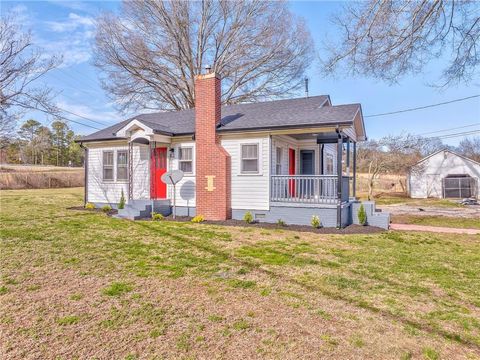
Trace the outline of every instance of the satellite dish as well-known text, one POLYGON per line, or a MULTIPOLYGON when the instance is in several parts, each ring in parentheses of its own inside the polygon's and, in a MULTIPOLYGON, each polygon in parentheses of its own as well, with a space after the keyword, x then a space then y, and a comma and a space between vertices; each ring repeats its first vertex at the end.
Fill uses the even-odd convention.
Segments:
POLYGON ((183 171, 179 170, 171 170, 173 171, 168 171, 161 176, 161 181, 168 185, 173 185, 174 190, 173 191, 173 217, 175 220, 176 216, 176 185, 184 176, 184 175, 183 171))
POLYGON ((184 176, 184 175, 183 171, 179 170, 171 170, 173 171, 168 171, 161 176, 161 180, 166 184, 171 185, 176 185, 184 176))

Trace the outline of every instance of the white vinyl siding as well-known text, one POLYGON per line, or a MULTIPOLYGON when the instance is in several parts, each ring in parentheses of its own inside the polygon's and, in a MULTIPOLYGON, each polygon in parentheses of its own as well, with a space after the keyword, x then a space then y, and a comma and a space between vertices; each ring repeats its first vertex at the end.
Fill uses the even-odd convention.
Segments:
POLYGON ((270 189, 269 180, 270 154, 270 136, 265 136, 252 138, 244 136, 240 136, 237 138, 222 138, 221 143, 224 148, 231 156, 231 188, 232 194, 231 199, 232 209, 269 210, 269 193, 270 189), (245 174, 241 172, 241 144, 258 144, 258 173, 245 174))
MULTIPOLYGON (((120 200, 122 189, 126 198, 127 197, 128 191, 128 183, 124 181, 118 182, 116 179, 115 159, 117 150, 128 151, 127 144, 121 145, 118 141, 115 145, 111 145, 106 142, 105 143, 91 144, 88 145, 88 172, 87 176, 88 182, 87 186, 88 188, 87 201, 95 203, 102 203, 117 204, 120 200), (110 169, 110 162, 111 164, 111 180, 104 180, 104 156, 106 157, 107 168, 110 169), (103 155, 108 152, 110 155, 103 155)), ((109 173, 107 179, 110 177, 109 173)))
MULTIPOLYGON (((195 207, 195 188, 196 184, 195 177, 195 143, 192 141, 180 141, 172 144, 174 151, 174 156, 169 159, 169 170, 174 170, 179 169, 184 171, 184 177, 180 182, 176 184, 176 202, 177 206, 182 206, 195 207), (184 170, 186 165, 181 165, 186 163, 181 160, 189 157, 188 150, 185 153, 184 149, 190 149, 191 153, 191 171, 187 172, 184 170)), ((173 199, 173 185, 167 185, 167 193, 169 199, 173 199)))
POLYGON ((150 199, 150 149, 148 145, 133 145, 132 163, 133 173, 132 177, 133 181, 133 199, 150 199))

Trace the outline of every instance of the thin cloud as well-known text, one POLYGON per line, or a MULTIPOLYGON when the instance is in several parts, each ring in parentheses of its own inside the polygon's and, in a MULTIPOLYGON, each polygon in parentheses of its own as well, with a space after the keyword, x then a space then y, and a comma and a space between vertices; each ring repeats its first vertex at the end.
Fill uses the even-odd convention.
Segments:
POLYGON ((56 32, 62 33, 63 32, 68 32, 75 31, 80 28, 89 29, 94 28, 94 20, 92 17, 84 16, 79 15, 75 13, 70 13, 68 16, 68 20, 64 21, 46 21, 45 23, 50 30, 56 32))
POLYGON ((74 13, 70 13, 65 21, 45 21, 46 29, 56 35, 49 36, 47 40, 44 38, 39 39, 41 47, 50 55, 57 55, 61 54, 63 58, 62 68, 80 64, 90 61, 92 56, 91 41, 94 36, 94 29, 95 25, 93 17, 84 16, 74 13))
POLYGON ((78 1, 71 1, 53 0, 49 0, 48 2, 54 5, 60 6, 66 8, 77 11, 81 11, 85 12, 90 13, 94 12, 94 8, 87 3, 88 2, 78 1))

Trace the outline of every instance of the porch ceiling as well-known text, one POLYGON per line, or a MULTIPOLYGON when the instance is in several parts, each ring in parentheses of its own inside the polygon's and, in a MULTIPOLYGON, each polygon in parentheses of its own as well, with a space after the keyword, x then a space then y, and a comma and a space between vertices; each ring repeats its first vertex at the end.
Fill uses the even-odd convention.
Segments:
MULTIPOLYGON (((324 132, 319 132, 314 132, 298 134, 290 134, 288 135, 298 140, 315 140, 319 143, 336 143, 338 138, 338 134, 334 131, 324 132)), ((341 131, 342 137, 345 139, 349 137, 341 131)))

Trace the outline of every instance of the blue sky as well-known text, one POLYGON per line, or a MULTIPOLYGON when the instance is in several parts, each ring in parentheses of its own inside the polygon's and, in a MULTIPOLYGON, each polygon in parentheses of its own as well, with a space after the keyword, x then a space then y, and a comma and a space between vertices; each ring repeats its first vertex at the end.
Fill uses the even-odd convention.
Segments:
MULTIPOLYGON (((31 28, 36 43, 48 53, 63 55, 64 62, 61 68, 54 70, 43 80, 58 92, 57 100, 60 107, 103 124, 107 126, 127 116, 118 113, 100 86, 97 71, 93 66, 91 44, 94 34, 94 19, 101 11, 118 9, 120 3, 112 1, 94 2, 67 1, 69 2, 55 1, 8 2, 2 1, 0 10, 2 14, 10 10, 18 13, 18 18, 25 28, 31 28)), ((309 74, 311 95, 329 94, 334 104, 358 102, 362 104, 364 115, 381 113, 447 101, 480 93, 480 76, 469 85, 459 85, 442 91, 427 85, 438 79, 443 62, 441 59, 430 64, 423 74, 400 79, 398 84, 392 85, 370 78, 352 78, 338 77, 334 79, 322 77, 317 64, 312 64, 309 74)), ((450 131, 450 133, 471 130, 480 129, 480 97, 448 105, 396 115, 365 119, 369 138, 377 138, 387 135, 405 132, 419 134, 477 123, 478 125, 464 130, 450 131)), ((321 46, 326 37, 335 37, 336 33, 329 20, 332 14, 341 7, 341 2, 290 2, 292 11, 305 18, 316 44, 316 50, 321 54, 321 46)), ((85 134, 95 130, 71 123, 71 127, 78 133, 85 134)), ((72 120, 77 120, 99 127, 103 127, 96 123, 92 123, 74 115, 69 115, 72 120)), ((48 124, 48 120, 42 114, 28 114, 41 121, 48 124)), ((462 138, 458 137, 443 141, 454 146, 462 138)))

